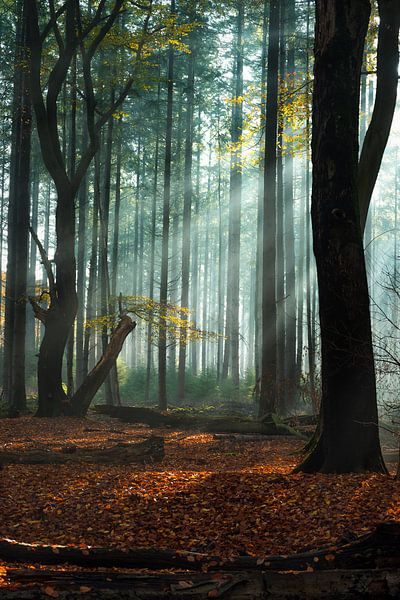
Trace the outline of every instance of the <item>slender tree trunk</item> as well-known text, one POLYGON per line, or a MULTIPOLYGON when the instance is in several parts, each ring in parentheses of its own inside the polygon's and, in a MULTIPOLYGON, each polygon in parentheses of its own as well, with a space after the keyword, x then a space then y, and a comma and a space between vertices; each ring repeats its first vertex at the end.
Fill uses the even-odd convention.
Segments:
POLYGON ((279 5, 277 0, 270 0, 267 90, 266 111, 264 174, 264 195, 263 252, 262 318, 262 357, 261 390, 259 409, 260 415, 276 411, 277 372, 276 285, 275 269, 276 261, 276 188, 277 166, 276 150, 277 132, 279 45, 279 5))
POLYGON ((243 107, 240 99, 243 94, 243 43, 244 5, 243 1, 239 0, 237 6, 236 54, 235 58, 233 91, 235 100, 232 106, 231 131, 231 140, 233 148, 231 155, 230 188, 228 248, 228 280, 227 284, 229 291, 227 299, 226 351, 228 350, 228 356, 225 360, 225 373, 227 363, 231 365, 231 374, 236 396, 239 397, 239 300, 240 278, 240 240, 241 218, 242 174, 242 165, 241 138, 243 126, 243 107))
POLYGON ((258 397, 260 388, 259 383, 261 375, 262 324, 262 271, 263 249, 263 213, 264 191, 264 185, 265 123, 265 109, 266 105, 265 101, 266 79, 267 43, 268 21, 268 2, 265 0, 263 11, 262 45, 261 68, 261 88, 260 111, 260 128, 263 133, 260 142, 260 167, 258 177, 257 227, 256 236, 256 283, 254 300, 255 306, 255 344, 254 348, 255 364, 255 377, 256 383, 255 390, 256 400, 258 397))
MULTIPOLYGON (((157 103, 156 116, 156 133, 154 159, 154 177, 152 195, 151 220, 150 243, 149 287, 149 297, 153 300, 154 293, 155 250, 156 228, 157 193, 158 183, 159 144, 160 124, 160 97, 161 93, 160 74, 160 66, 159 64, 158 73, 157 103)), ((147 329, 147 351, 146 372, 145 397, 145 402, 148 403, 150 398, 150 388, 152 361, 152 335, 153 329, 151 315, 150 316, 147 329)))
MULTIPOLYGON (((194 67, 195 61, 193 44, 191 44, 191 52, 188 57, 187 62, 187 102, 186 117, 185 150, 184 185, 184 199, 182 233, 182 277, 181 300, 181 306, 187 308, 189 304, 190 255, 192 198, 193 194, 192 173, 193 135, 194 95, 194 67)), ((178 375, 178 399, 183 402, 185 393, 186 354, 187 346, 187 333, 185 328, 182 328, 180 335, 178 375)), ((181 318, 187 321, 187 315, 182 312, 181 318)))
MULTIPOLYGON (((81 385, 87 373, 87 366, 85 371, 84 354, 84 343, 85 333, 84 329, 85 309, 86 266, 86 248, 87 226, 88 184, 87 177, 84 177, 79 191, 78 200, 78 214, 79 218, 78 231, 77 270, 77 285, 78 307, 76 323, 76 379, 77 389, 81 385)), ((82 148, 85 148, 87 144, 87 132, 85 127, 82 136, 82 148)))
MULTIPOLYGON (((295 261, 294 210, 294 194, 293 181, 294 175, 292 149, 289 145, 289 151, 285 161, 285 243, 286 265, 286 313, 285 317, 286 321, 285 370, 286 385, 285 402, 286 411, 290 412, 293 408, 295 403, 296 381, 296 284, 295 261)), ((287 48, 287 71, 289 80, 288 91, 293 93, 295 86, 294 76, 295 72, 295 0, 287 0, 287 31, 288 37, 287 48)))
MULTIPOLYGON (((193 319, 194 327, 197 327, 198 323, 198 313, 199 303, 198 299, 199 293, 199 227, 200 201, 200 141, 197 142, 196 163, 196 180, 195 201, 193 225, 193 239, 192 254, 193 258, 192 265, 192 279, 191 294, 192 298, 191 305, 193 312, 193 319)), ((193 375, 196 376, 198 368, 197 357, 197 343, 196 341, 191 344, 191 370, 193 375)), ((198 112, 198 123, 199 133, 200 135, 201 123, 201 109, 199 105, 198 112)))
MULTIPOLYGON (((166 306, 168 301, 168 270, 169 250, 170 208, 171 184, 172 142, 173 97, 174 77, 174 50, 172 44, 170 44, 168 54, 167 97, 166 139, 165 144, 163 216, 162 243, 161 271, 160 284, 160 304, 166 306)), ((159 332, 159 406, 160 410, 167 410, 167 388, 166 384, 167 366, 167 334, 162 313, 160 317, 159 332)), ((175 0, 171 0, 171 15, 175 15, 175 0)))
MULTIPOLYGON (((97 267, 98 261, 98 234, 99 227, 98 223, 99 219, 100 185, 100 155, 96 154, 94 164, 94 189, 93 200, 91 252, 89 264, 89 273, 87 297, 87 308, 86 315, 88 323, 92 322, 96 314, 95 295, 97 284, 97 278, 98 271, 97 267)), ((83 375, 85 378, 89 371, 90 341, 95 339, 95 332, 91 331, 91 327, 86 327, 84 335, 83 364, 83 375)))
MULTIPOLYGON (((285 335, 285 265, 284 242, 284 194, 283 129, 284 125, 283 118, 283 112, 282 109, 278 119, 277 152, 277 159, 276 224, 276 297, 277 319, 277 380, 276 403, 277 411, 282 414, 285 412, 285 389, 286 385, 285 378, 285 346, 286 342, 285 335)), ((285 65, 285 22, 286 18, 285 9, 285 2, 280 2, 280 25, 279 56, 279 77, 281 82, 285 81, 286 70, 285 65)), ((282 97, 280 103, 284 102, 282 97)))
MULTIPOLYGON (((224 242, 223 227, 222 193, 222 183, 221 160, 218 160, 218 189, 217 193, 218 199, 218 300, 217 333, 218 331, 217 352, 217 382, 220 383, 222 372, 223 348, 224 311, 224 251, 223 246, 224 242)), ((220 157, 221 155, 221 144, 220 121, 220 101, 218 101, 218 151, 220 157)))

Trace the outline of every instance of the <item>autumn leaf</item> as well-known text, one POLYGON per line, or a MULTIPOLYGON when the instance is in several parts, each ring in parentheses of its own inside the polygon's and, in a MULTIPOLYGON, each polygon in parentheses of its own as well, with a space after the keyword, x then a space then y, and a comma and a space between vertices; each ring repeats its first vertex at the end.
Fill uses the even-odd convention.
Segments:
POLYGON ((43 592, 48 596, 55 598, 59 597, 59 593, 54 587, 50 586, 47 586, 43 588, 43 592))

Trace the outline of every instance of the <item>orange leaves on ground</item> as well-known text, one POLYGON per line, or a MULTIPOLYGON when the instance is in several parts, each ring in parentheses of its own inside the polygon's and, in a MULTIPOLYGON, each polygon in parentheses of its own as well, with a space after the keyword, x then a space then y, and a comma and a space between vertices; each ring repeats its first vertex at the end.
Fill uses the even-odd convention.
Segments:
MULTIPOLYGON (((2 470, 2 511, 0 515, 0 536, 27 542, 80 545, 83 553, 89 553, 88 546, 137 547, 153 547, 192 551, 196 553, 206 553, 230 558, 239 554, 256 556, 263 560, 268 554, 289 554, 310 547, 331 546, 371 530, 379 521, 400 518, 400 483, 381 475, 343 475, 339 476, 290 474, 299 457, 301 442, 286 437, 253 441, 205 434, 189 434, 164 429, 166 456, 161 464, 147 468, 139 466, 53 465, 37 466, 9 465, 2 470)), ((11 421, 0 421, 1 442, 8 448, 57 447, 65 445, 107 446, 149 435, 151 430, 122 424, 111 420, 60 419, 44 420, 24 418, 11 421)), ((334 548, 327 553, 327 560, 334 560, 334 548)))

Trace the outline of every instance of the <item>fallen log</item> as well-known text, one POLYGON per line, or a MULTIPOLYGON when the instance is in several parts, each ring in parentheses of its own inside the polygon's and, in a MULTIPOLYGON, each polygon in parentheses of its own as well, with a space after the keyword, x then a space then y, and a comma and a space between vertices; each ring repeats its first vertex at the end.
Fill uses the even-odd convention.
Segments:
POLYGON ((153 428, 164 427, 170 427, 176 429, 190 429, 213 433, 251 434, 256 435, 291 435, 302 436, 296 430, 278 420, 276 415, 266 415, 260 420, 243 417, 214 416, 208 417, 201 415, 192 415, 161 412, 145 407, 123 406, 98 405, 94 407, 97 412, 111 416, 127 423, 141 423, 146 424, 153 428))
POLYGON ((135 573, 34 571, 30 570, 16 571, 9 570, 4 578, 8 585, 19 586, 15 590, 2 587, 1 598, 13 600, 32 600, 51 596, 66 600, 82 599, 82 593, 86 599, 96 600, 100 598, 119 599, 170 599, 203 600, 213 597, 223 597, 238 600, 261 600, 266 598, 274 600, 318 600, 322 597, 326 600, 354 599, 367 598, 383 600, 400 597, 400 573, 398 569, 363 570, 358 571, 338 570, 319 572, 282 573, 274 572, 257 573, 243 571, 227 573, 221 572, 213 576, 207 573, 196 574, 190 573, 139 574, 135 573))
POLYGON ((46 564, 58 564, 69 563, 85 567, 147 568, 152 570, 165 569, 187 569, 193 571, 204 569, 211 570, 224 570, 228 571, 243 570, 305 571, 310 570, 400 568, 400 523, 391 522, 381 524, 371 533, 361 537, 353 542, 336 547, 330 547, 296 554, 289 556, 268 556, 264 560, 249 556, 240 556, 232 560, 224 560, 219 557, 193 552, 142 548, 122 550, 110 548, 94 547, 85 548, 70 546, 28 544, 6 539, 0 540, 0 560, 46 564))
POLYGON ((35 449, 21 452, 9 451, 0 452, 0 465, 11 464, 63 464, 78 463, 111 464, 152 463, 160 461, 164 456, 164 440, 160 437, 152 436, 144 441, 135 443, 121 443, 108 448, 82 448, 74 446, 68 446, 58 451, 35 449))

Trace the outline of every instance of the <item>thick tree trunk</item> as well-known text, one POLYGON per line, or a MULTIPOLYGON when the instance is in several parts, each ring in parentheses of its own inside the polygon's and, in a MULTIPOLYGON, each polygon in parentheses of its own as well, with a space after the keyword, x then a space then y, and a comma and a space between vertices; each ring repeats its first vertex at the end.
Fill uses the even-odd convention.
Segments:
POLYGON ((4 394, 11 414, 16 414, 26 406, 25 371, 26 293, 27 283, 28 251, 28 233, 30 198, 30 163, 32 122, 31 107, 31 100, 28 88, 29 71, 20 66, 27 60, 28 50, 28 18, 25 2, 18 2, 18 8, 12 108, 13 113, 10 170, 8 221, 8 256, 7 263, 4 341, 3 384, 4 394))
POLYGON ((57 280, 48 309, 44 318, 45 331, 39 351, 38 370, 38 408, 37 415, 50 417, 61 414, 66 409, 66 395, 62 386, 62 370, 64 353, 67 341, 76 316, 77 306, 76 279, 76 263, 74 254, 75 232, 75 206, 72 197, 59 190, 56 215, 57 247, 54 260, 57 272, 57 280))
POLYGON ((371 4, 366 0, 349 2, 317 0, 317 9, 314 76, 312 150, 313 168, 312 213, 314 250, 316 259, 319 289, 321 336, 322 414, 321 433, 317 444, 298 469, 308 472, 322 471, 338 473, 372 471, 385 472, 379 441, 375 378, 367 282, 358 212, 357 179, 358 149, 358 121, 361 63, 371 4))

